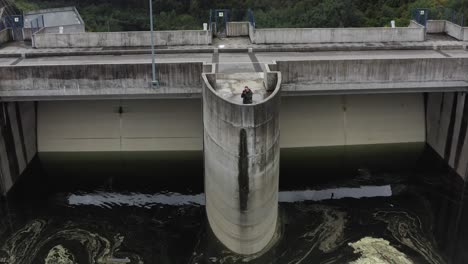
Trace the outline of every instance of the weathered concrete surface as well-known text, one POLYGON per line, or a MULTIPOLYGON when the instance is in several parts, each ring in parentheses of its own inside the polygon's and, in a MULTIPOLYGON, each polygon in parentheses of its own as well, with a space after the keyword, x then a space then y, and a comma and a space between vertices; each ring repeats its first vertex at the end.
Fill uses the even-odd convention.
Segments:
POLYGON ((3 44, 7 43, 7 42, 11 41, 11 34, 9 29, 5 29, 0 31, 0 47, 3 44))
POLYGON ((418 27, 396 28, 289 28, 267 29, 255 29, 250 26, 250 35, 252 43, 259 44, 294 44, 317 43, 332 43, 355 42, 387 42, 410 41, 425 41, 425 31, 424 27, 420 26, 418 27))
POLYGON ((34 102, 12 102, 10 103, 0 103, 0 195, 4 195, 9 191, 30 162, 36 154, 37 150, 36 141, 36 111, 34 102))
POLYGON ((457 87, 461 90, 468 88, 468 58, 422 58, 420 59, 390 59, 376 60, 372 59, 354 60, 291 61, 279 61, 268 66, 281 72, 283 77, 283 90, 290 93, 311 92, 311 91, 328 93, 347 92, 356 92, 363 93, 367 90, 375 92, 380 89, 385 92, 395 92, 402 91, 411 92, 423 88, 427 91, 446 87, 452 89, 457 87))
POLYGON ((45 9, 32 11, 24 13, 24 19, 23 38, 26 40, 32 40, 34 45, 34 41, 31 26, 31 22, 37 27, 38 22, 43 29, 39 32, 46 33, 59 33, 59 28, 62 27, 64 33, 70 33, 85 32, 85 24, 79 13, 75 7, 71 6, 72 7, 68 7, 45 9), (40 19, 39 23, 36 19, 40 19))
POLYGON ((468 156, 468 105, 466 93, 461 92, 457 93, 434 93, 428 94, 427 105, 426 127, 427 131, 427 143, 465 180, 467 180, 468 156))
POLYGON ((408 28, 423 28, 425 27, 414 20, 411 20, 409 23, 408 28))
MULTIPOLYGON (((71 101, 38 101, 38 148, 40 152, 125 151, 201 151, 203 146, 202 109, 201 99, 109 100, 71 101), (118 110, 122 106, 122 115, 118 110)), ((404 94, 308 96, 283 97, 280 116, 281 132, 280 148, 290 148, 398 143, 407 142, 425 142, 425 118, 423 94, 404 94)))
POLYGON ((462 27, 456 24, 449 21, 443 20, 428 20, 427 23, 426 27, 427 29, 427 33, 445 33, 450 36, 458 40, 464 41, 468 41, 468 27, 462 27))
POLYGON ((152 78, 151 69, 151 64, 146 63, 130 64, 103 64, 81 65, 58 65, 36 66, 0 66, 0 97, 22 97, 26 99, 30 97, 41 98, 65 98, 69 99, 99 97, 140 97, 154 95, 168 96, 182 94, 187 97, 193 94, 200 94, 202 85, 201 74, 203 70, 203 62, 190 62, 188 63, 165 63, 157 64, 157 78, 161 84, 159 88, 151 87, 150 83, 152 78))
POLYGON ((286 97, 282 99, 280 120, 281 128, 281 148, 317 147, 322 146, 341 146, 421 142, 425 142, 425 116, 423 94, 389 94, 367 95, 317 96, 286 97))
POLYGON ((201 151, 203 146, 203 132, 201 106, 201 99, 159 99, 157 100, 99 100, 77 101, 44 101, 38 102, 38 127, 37 132, 39 152, 82 152, 115 151, 201 151))
POLYGON ((463 40, 464 38, 464 28, 460 26, 449 21, 445 21, 445 30, 446 34, 455 38, 459 40, 463 40))
MULTIPOLYGON (((80 33, 58 34, 35 34, 33 42, 35 48, 82 48, 105 47, 147 47, 151 45, 151 33, 146 31, 136 32, 92 32, 80 33)), ((208 45, 212 43, 212 38, 211 31, 195 30, 179 31, 158 31, 154 32, 155 45, 160 46, 187 45, 208 45)))
MULTIPOLYGON (((138 98, 185 97, 201 97, 201 74, 206 66, 203 62, 157 63, 158 78, 161 84, 160 89, 150 88, 151 74, 151 64, 143 62, 149 58, 143 59, 111 62, 106 58, 108 64, 96 64, 88 59, 83 60, 71 58, 81 65, 73 65, 59 60, 49 65, 48 61, 38 63, 33 60, 14 66, 0 64, 0 97, 2 101, 60 99, 80 99, 98 97, 134 99, 138 98)), ((434 55, 425 55, 421 58, 410 58, 395 53, 396 60, 378 54, 379 59, 356 59, 361 54, 354 54, 350 56, 338 55, 329 60, 307 57, 311 60, 299 61, 291 56, 292 61, 279 61, 275 64, 268 64, 269 68, 281 71, 283 75, 282 96, 298 95, 385 93, 451 91, 462 91, 468 87, 468 57, 446 58, 434 51, 434 55)), ((231 64, 223 64, 221 68, 231 67, 231 64)), ((465 52, 458 52, 457 56, 466 55, 465 52)), ((244 56, 245 59, 251 63, 248 56, 244 56)), ((199 60, 208 60, 209 56, 199 60)), ((177 61, 173 59, 166 61, 177 61)))
POLYGON ((84 24, 80 24, 78 25, 71 25, 61 26, 49 27, 43 28, 32 35, 32 30, 27 28, 23 29, 23 35, 25 40, 31 40, 32 42, 32 47, 36 48, 35 40, 36 40, 35 36, 37 35, 54 34, 59 34, 60 32, 60 28, 64 29, 62 34, 81 33, 85 33, 85 26, 84 24))
POLYGON ((426 24, 426 33, 434 34, 439 33, 445 33, 445 20, 428 20, 426 24))
POLYGON ((266 100, 249 105, 242 105, 220 97, 216 91, 216 74, 204 74, 205 85, 203 91, 203 104, 206 208, 209 222, 215 235, 229 249, 240 254, 255 254, 264 249, 271 241, 275 234, 278 214, 279 151, 279 137, 280 77, 273 87, 265 87, 273 93, 266 100))
POLYGON ((228 22, 227 25, 227 35, 228 37, 232 37, 249 36, 249 22, 228 22))

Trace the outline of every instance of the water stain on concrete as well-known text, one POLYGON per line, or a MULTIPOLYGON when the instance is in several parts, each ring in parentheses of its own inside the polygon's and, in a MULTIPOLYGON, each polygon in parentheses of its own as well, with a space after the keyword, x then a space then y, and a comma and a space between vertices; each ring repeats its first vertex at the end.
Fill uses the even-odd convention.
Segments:
POLYGON ((247 211, 248 198, 249 192, 249 173, 248 168, 249 164, 248 160, 247 139, 247 134, 245 129, 240 130, 239 153, 238 169, 239 173, 238 177, 239 191, 239 196, 240 208, 241 212, 247 211))

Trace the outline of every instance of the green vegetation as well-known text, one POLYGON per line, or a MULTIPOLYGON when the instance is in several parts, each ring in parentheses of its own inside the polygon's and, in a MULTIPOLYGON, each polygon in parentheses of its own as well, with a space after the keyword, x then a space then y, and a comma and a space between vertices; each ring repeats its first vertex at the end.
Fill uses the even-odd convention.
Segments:
MULTIPOLYGON (((155 19, 155 28, 159 30, 182 29, 201 29, 203 23, 209 22, 209 9, 216 8, 236 9, 234 16, 236 20, 246 20, 245 11, 249 8, 254 9, 257 27, 354 27, 377 26, 389 26, 390 20, 396 20, 397 26, 407 26, 411 16, 411 10, 418 7, 426 7, 435 10, 439 7, 450 7, 464 12, 468 21, 468 0, 318 0, 221 0, 217 1, 209 0, 153 0, 155 19)), ((16 0, 17 6, 25 11, 43 8, 70 6, 76 6, 85 20, 88 31, 122 31, 149 30, 148 7, 147 0, 16 0)))

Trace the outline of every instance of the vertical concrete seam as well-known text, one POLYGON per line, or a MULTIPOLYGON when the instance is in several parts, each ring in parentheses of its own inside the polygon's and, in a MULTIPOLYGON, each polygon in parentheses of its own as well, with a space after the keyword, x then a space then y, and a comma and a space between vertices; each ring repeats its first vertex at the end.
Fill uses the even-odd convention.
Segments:
POLYGON ((461 153, 465 142, 467 130, 468 128, 468 113, 467 100, 467 96, 465 96, 464 103, 464 107, 462 116, 462 120, 461 124, 460 133, 459 139, 457 145, 455 159, 455 164, 454 169, 456 170, 459 168, 460 160, 461 153))
POLYGON ((13 182, 17 179, 19 172, 19 163, 18 163, 12 131, 10 119, 9 117, 7 103, 4 103, 0 109, 1 112, 0 115, 3 115, 5 119, 5 126, 3 132, 6 151, 6 157, 8 161, 10 172, 10 176, 13 182))
POLYGON ((34 106, 34 116, 35 120, 34 120, 35 138, 35 152, 37 153, 39 151, 38 128, 38 121, 39 123, 38 116, 39 118, 38 109, 39 109, 38 102, 36 101, 33 106, 34 106))
POLYGON ((437 121, 437 131, 435 141, 435 146, 436 151, 442 155, 442 152, 441 154, 442 149, 440 148, 441 142, 440 138, 441 136, 441 131, 442 127, 441 125, 443 118, 443 110, 445 102, 445 93, 442 93, 441 100, 441 102, 439 112, 439 118, 437 121))
POLYGON ((219 52, 218 54, 217 49, 215 49, 215 51, 212 56, 212 63, 214 68, 215 66, 214 72, 217 73, 219 72, 219 52))
POLYGON ((23 127, 23 123, 20 106, 18 102, 15 102, 15 108, 17 123, 18 127, 18 131, 21 143, 22 150, 25 163, 26 164, 28 163, 27 150, 25 140, 23 127))
POLYGON ((346 95, 342 95, 342 102, 343 120, 343 132, 344 146, 346 147, 347 143, 348 145, 347 134, 347 99, 346 95))
POLYGON ((447 135, 446 140, 444 154, 444 159, 448 162, 449 162, 451 153, 452 143, 456 118, 456 113, 458 101, 458 93, 454 93, 454 95, 452 101, 452 107, 447 135))
POLYGON ((424 111, 424 119, 425 125, 424 123, 425 131, 425 140, 427 143, 428 139, 428 124, 429 126, 428 117, 428 105, 429 95, 428 93, 424 93, 423 95, 424 111))

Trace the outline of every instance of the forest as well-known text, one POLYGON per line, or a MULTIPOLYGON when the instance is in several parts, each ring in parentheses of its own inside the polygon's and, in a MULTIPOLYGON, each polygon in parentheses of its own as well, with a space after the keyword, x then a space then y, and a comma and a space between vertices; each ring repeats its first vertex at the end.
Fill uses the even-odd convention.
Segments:
MULTIPOLYGON (((230 9, 233 20, 247 20, 246 14, 249 8, 253 10, 257 26, 261 28, 274 27, 348 27, 389 26, 391 20, 395 20, 398 26, 407 26, 411 17, 411 12, 416 8, 429 8, 434 19, 439 18, 454 17, 452 13, 447 12, 447 7, 458 12, 456 19, 461 21, 464 13, 465 26, 468 21, 468 0, 327 0, 177 0, 153 0, 155 27, 158 30, 187 29, 202 29, 202 24, 209 21, 210 9, 230 9)), ((76 6, 84 20, 88 31, 136 31, 149 29, 148 0, 13 0, 21 10, 27 11, 36 9, 69 6, 76 6)))

